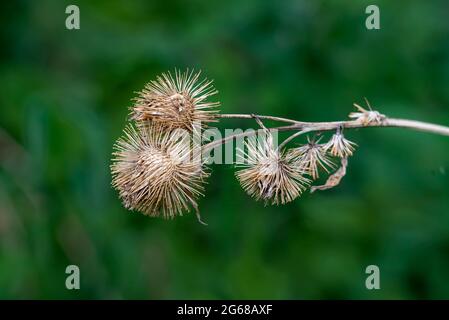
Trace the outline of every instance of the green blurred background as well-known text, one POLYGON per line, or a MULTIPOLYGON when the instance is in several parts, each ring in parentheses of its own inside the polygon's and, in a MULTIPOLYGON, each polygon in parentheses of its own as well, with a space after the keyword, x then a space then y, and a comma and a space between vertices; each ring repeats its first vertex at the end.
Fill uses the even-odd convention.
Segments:
MULTIPOLYGON (((215 165, 200 207, 208 228, 200 225, 192 214, 168 222, 125 211, 110 184, 110 157, 113 144, 124 128, 131 99, 144 84, 163 71, 194 67, 216 81, 223 112, 271 114, 308 121, 337 120, 346 118, 354 103, 368 97, 372 105, 387 115, 428 121, 449 125, 449 3, 445 1, 248 1, 234 0, 220 1, 41 1, 2 1, 0 13, 0 298, 187 299, 296 299, 333 298, 348 299, 449 298, 449 138, 393 128, 348 131, 347 136, 361 146, 351 160, 348 174, 337 189, 309 194, 283 207, 266 207, 249 199, 236 182, 232 165, 215 165), (65 287, 65 267, 71 263, 81 267, 81 290, 68 291, 65 287), (373 263, 381 267, 381 290, 368 291, 365 287, 365 267, 373 263), (368 31, 365 27, 366 5, 378 4, 381 14, 381 31, 368 31), (65 7, 77 3, 81 12, 81 30, 65 29, 65 7)), ((221 120, 220 128, 255 126, 250 120, 221 120)))

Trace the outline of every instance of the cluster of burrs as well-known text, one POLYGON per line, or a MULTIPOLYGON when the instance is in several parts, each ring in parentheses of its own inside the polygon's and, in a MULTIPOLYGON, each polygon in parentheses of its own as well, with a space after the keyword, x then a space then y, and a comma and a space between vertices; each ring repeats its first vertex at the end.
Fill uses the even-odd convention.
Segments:
POLYGON ((268 204, 285 204, 297 198, 306 190, 310 188, 312 192, 318 189, 325 190, 337 185, 346 172, 347 158, 352 155, 355 149, 355 144, 344 137, 342 128, 338 128, 329 141, 325 143, 321 142, 323 137, 318 134, 307 137, 307 143, 289 149, 283 148, 282 144, 276 147, 273 142, 273 135, 262 123, 261 125, 266 134, 260 137, 257 142, 252 139, 245 140, 245 149, 238 149, 239 166, 246 167, 235 174, 245 191, 257 200, 261 200, 268 204), (311 187, 312 182, 320 177, 320 172, 330 173, 336 168, 333 158, 341 158, 341 168, 330 175, 325 185, 311 187))
MULTIPOLYGON (((113 185, 126 208, 138 211, 150 216, 161 216, 165 218, 172 218, 194 209, 200 222, 197 200, 199 196, 203 195, 205 179, 210 175, 201 156, 199 161, 191 161, 193 144, 191 139, 184 139, 177 129, 182 129, 191 133, 200 132, 209 124, 217 121, 219 117, 218 110, 219 102, 209 102, 209 98, 217 93, 209 79, 199 80, 200 73, 175 71, 174 76, 170 73, 163 74, 145 86, 136 99, 130 109, 130 124, 124 129, 124 134, 115 144, 111 168, 113 185)), ((338 184, 346 172, 347 160, 354 152, 355 144, 345 138, 343 133, 344 125, 337 127, 329 141, 322 143, 323 135, 319 131, 308 137, 305 144, 288 149, 285 143, 276 146, 271 130, 267 129, 258 117, 253 116, 265 134, 256 139, 245 138, 244 148, 237 149, 239 171, 235 174, 243 188, 250 196, 267 204, 284 204, 294 200, 310 187, 311 191, 328 189, 338 184), (311 186, 312 182, 320 177, 322 171, 330 175, 324 185, 311 186), (339 159, 340 167, 336 166, 335 159, 339 159)), ((358 111, 349 115, 362 125, 369 125, 374 122, 383 120, 383 115, 375 111, 364 109, 357 105, 358 111)), ((298 127, 296 135, 311 133, 298 127)))
POLYGON ((205 169, 204 161, 197 157, 193 161, 192 150, 193 146, 190 139, 185 139, 184 132, 193 132, 201 129, 200 124, 204 127, 207 123, 216 121, 218 102, 207 102, 208 98, 218 93, 212 85, 212 81, 206 79, 200 80, 200 72, 188 71, 183 72, 175 71, 174 76, 170 73, 163 74, 154 81, 148 83, 135 100, 130 110, 130 123, 124 131, 124 135, 115 144, 111 168, 112 176, 112 186, 117 189, 124 206, 131 210, 135 210, 150 216, 161 216, 165 218, 171 218, 194 209, 200 222, 197 199, 203 193, 205 178, 209 175, 205 169))

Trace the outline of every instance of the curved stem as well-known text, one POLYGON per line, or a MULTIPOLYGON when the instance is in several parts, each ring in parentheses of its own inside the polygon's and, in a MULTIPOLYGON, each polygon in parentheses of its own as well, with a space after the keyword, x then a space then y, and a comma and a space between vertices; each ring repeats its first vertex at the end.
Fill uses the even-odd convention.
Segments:
POLYGON ((419 131, 427 132, 442 135, 449 136, 449 127, 441 125, 412 120, 404 119, 390 119, 386 118, 386 126, 407 128, 419 131))
POLYGON ((277 149, 280 150, 289 142, 298 136, 306 133, 310 131, 311 130, 302 130, 293 134, 287 138, 280 144, 279 145, 277 149))
POLYGON ((216 116, 220 118, 229 118, 250 119, 254 119, 254 117, 256 117, 263 120, 269 120, 288 123, 301 124, 305 123, 307 122, 302 122, 290 119, 280 117, 270 116, 261 115, 249 114, 217 114, 216 116))
POLYGON ((205 153, 216 147, 226 143, 233 140, 234 139, 236 139, 263 133, 267 130, 271 132, 272 131, 284 131, 293 130, 295 129, 290 126, 286 126, 282 127, 277 127, 264 129, 260 129, 252 131, 244 132, 232 135, 229 136, 219 140, 213 141, 202 146, 202 152, 205 153))
MULTIPOLYGON (((339 127, 347 129, 374 127, 399 127, 442 135, 449 136, 449 127, 420 121, 404 119, 385 118, 381 121, 376 122, 364 123, 359 120, 340 121, 328 122, 296 122, 290 125, 270 128, 267 129, 270 131, 289 131, 298 130, 300 131, 285 140, 280 146, 285 146, 285 144, 298 135, 309 132, 320 131, 326 131, 337 130, 339 127)), ((203 153, 208 151, 220 145, 228 142, 234 139, 250 136, 263 132, 263 129, 253 131, 240 133, 229 136, 217 141, 213 141, 203 146, 203 153)), ((253 115, 224 115, 225 117, 240 118, 253 118, 253 115)), ((257 116, 262 119, 273 119, 277 117, 261 116, 257 116)), ((294 120, 284 119, 289 123, 294 120)))

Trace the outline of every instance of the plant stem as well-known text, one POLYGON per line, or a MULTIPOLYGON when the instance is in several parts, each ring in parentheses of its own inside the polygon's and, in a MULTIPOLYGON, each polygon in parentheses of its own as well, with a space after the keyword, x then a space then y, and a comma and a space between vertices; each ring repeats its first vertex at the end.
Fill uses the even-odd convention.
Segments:
POLYGON ((280 144, 279 145, 277 149, 280 150, 289 142, 298 136, 306 133, 310 131, 304 130, 300 130, 302 131, 298 131, 287 138, 280 144))
POLYGON ((441 125, 412 120, 404 119, 390 119, 386 118, 387 123, 386 126, 395 127, 400 127, 407 128, 419 131, 427 132, 442 135, 449 136, 449 127, 441 125))
MULTIPOLYGON (((323 122, 303 122, 277 117, 256 115, 258 118, 292 123, 292 125, 268 128, 269 131, 287 131, 300 130, 285 141, 279 146, 283 146, 292 139, 297 136, 304 133, 318 131, 328 131, 337 130, 339 127, 347 129, 374 127, 398 127, 410 129, 418 131, 427 132, 442 135, 449 136, 449 127, 425 122, 405 119, 384 118, 382 121, 365 124, 358 120, 323 122)), ((263 132, 263 129, 253 131, 240 133, 229 136, 217 141, 213 141, 203 146, 203 153, 208 151, 218 146, 226 143, 234 139, 250 136, 263 132)), ((238 118, 253 119, 255 115, 245 114, 221 114, 220 118, 238 118)))
POLYGON ((256 117, 263 120, 269 120, 283 122, 297 124, 303 124, 307 122, 302 122, 290 119, 280 117, 270 116, 261 115, 247 114, 217 114, 216 116, 220 118, 232 118, 249 119, 253 119, 256 117))

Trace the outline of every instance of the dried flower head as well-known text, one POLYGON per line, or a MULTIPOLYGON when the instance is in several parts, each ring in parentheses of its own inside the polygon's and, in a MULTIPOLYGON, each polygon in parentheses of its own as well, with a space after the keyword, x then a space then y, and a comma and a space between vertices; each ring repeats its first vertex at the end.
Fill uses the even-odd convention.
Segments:
POLYGON ((353 104, 359 112, 351 112, 348 117, 355 119, 360 122, 365 126, 371 124, 381 124, 386 118, 386 116, 377 111, 371 109, 371 107, 367 99, 365 98, 366 103, 369 109, 370 110, 367 110, 355 103, 353 104))
POLYGON ((272 136, 268 134, 268 137, 260 138, 258 145, 252 138, 244 142, 248 152, 238 148, 238 156, 243 162, 242 166, 247 167, 236 173, 237 178, 246 192, 257 200, 264 200, 266 204, 269 203, 278 205, 290 202, 299 196, 306 188, 311 181, 302 175, 305 173, 299 167, 295 167, 279 150, 275 149, 273 143, 272 136))
POLYGON ((334 165, 324 149, 324 145, 319 143, 320 139, 318 140, 310 139, 308 136, 308 143, 300 147, 291 149, 288 154, 288 158, 294 159, 294 161, 298 167, 300 167, 315 180, 315 179, 319 178, 319 169, 320 167, 329 173, 328 167, 332 169, 334 168, 334 165))
POLYGON ((342 130, 337 130, 337 132, 332 136, 331 140, 324 145, 323 148, 326 152, 328 152, 333 156, 343 158, 347 157, 352 155, 355 149, 356 144, 346 139, 341 131, 342 130))
POLYGON ((177 215, 182 215, 183 210, 190 211, 190 207, 194 208, 199 218, 196 200, 202 194, 204 178, 208 176, 200 162, 191 159, 191 153, 190 142, 182 141, 176 132, 167 133, 162 126, 155 124, 149 124, 136 127, 130 125, 125 129, 124 135, 116 142, 113 162, 111 166, 112 177, 112 186, 118 191, 123 203, 126 208, 139 211, 146 215, 155 216, 161 215, 165 218, 173 218, 177 215))
POLYGON ((181 128, 193 131, 195 126, 206 125, 210 122, 217 121, 215 116, 218 111, 219 102, 210 102, 206 101, 209 97, 214 95, 219 92, 212 85, 212 81, 205 79, 199 81, 200 72, 195 73, 188 70, 183 73, 176 69, 174 78, 171 73, 164 73, 155 80, 148 83, 135 100, 135 104, 131 108, 131 115, 129 119, 139 121, 152 121, 160 124, 168 128, 181 128))

